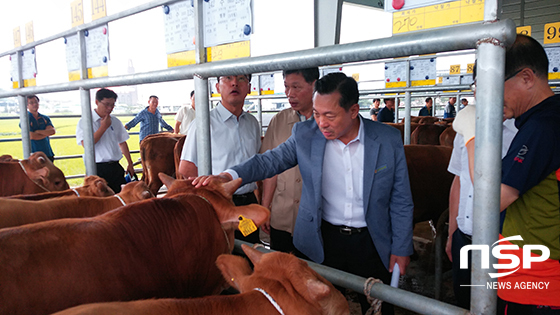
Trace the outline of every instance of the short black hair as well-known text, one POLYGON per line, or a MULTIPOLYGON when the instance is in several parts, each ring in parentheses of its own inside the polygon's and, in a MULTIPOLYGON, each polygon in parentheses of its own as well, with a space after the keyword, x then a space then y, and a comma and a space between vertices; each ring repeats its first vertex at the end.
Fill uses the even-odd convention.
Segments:
POLYGON ((429 97, 425 99, 425 103, 429 103, 427 102, 431 101, 433 102, 433 99, 430 97, 429 97))
POLYGON ((469 101, 465 98, 463 98, 462 97, 461 102, 466 101, 467 102, 469 101))
MULTIPOLYGON (((244 74, 247 78, 249 82, 250 82, 252 78, 252 74, 244 74)), ((217 76, 217 80, 219 83, 220 79, 221 76, 217 76)))
POLYGON ((37 101, 38 102, 40 101, 38 97, 39 96, 37 96, 33 94, 31 95, 29 95, 26 97, 28 101, 29 100, 35 98, 37 101))
POLYGON ((149 99, 154 98, 159 100, 159 98, 155 95, 151 95, 149 98, 149 99))
POLYGON ((117 94, 113 91, 109 89, 105 88, 100 88, 96 93, 96 99, 97 101, 101 101, 106 98, 111 98, 115 99, 116 102, 117 98, 117 94))
POLYGON ((191 97, 194 95, 195 91, 193 89, 190 94, 190 98, 191 97))
POLYGON ((357 104, 359 100, 359 92, 357 82, 351 77, 346 76, 343 72, 334 72, 322 77, 316 82, 314 90, 317 94, 326 95, 335 92, 339 92, 341 96, 339 102, 340 107, 348 111, 352 105, 357 104))
POLYGON ((311 67, 313 68, 308 68, 292 70, 284 70, 283 73, 283 78, 290 74, 301 74, 306 82, 309 84, 311 84, 315 81, 319 79, 319 71, 318 67, 311 67))
POLYGON ((532 37, 520 34, 517 34, 514 44, 506 50, 505 73, 505 77, 509 77, 517 71, 526 68, 530 68, 535 74, 539 78, 548 80, 548 73, 549 61, 545 51, 542 45, 532 37))
POLYGON ((373 98, 373 103, 378 102, 380 102, 380 99, 379 98, 375 98, 374 100, 373 98))

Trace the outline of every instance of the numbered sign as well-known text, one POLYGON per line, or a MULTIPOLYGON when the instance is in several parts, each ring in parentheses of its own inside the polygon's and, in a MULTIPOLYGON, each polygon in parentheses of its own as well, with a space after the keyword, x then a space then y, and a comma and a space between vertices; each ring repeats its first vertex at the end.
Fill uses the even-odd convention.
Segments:
POLYGON ((472 74, 474 71, 474 66, 475 64, 473 63, 469 63, 471 64, 467 64, 467 72, 465 73, 469 74, 472 74))
POLYGON ((31 21, 27 23, 26 24, 26 44, 28 44, 34 42, 34 37, 33 22, 31 21))
POLYGON ((553 23, 545 24, 544 31, 544 39, 543 43, 545 44, 560 43, 560 22, 555 22, 557 23, 553 23))
POLYGON ((456 74, 460 74, 461 72, 461 68, 460 64, 458 65, 452 65, 450 66, 450 70, 449 72, 451 75, 456 74))
POLYGON ((21 36, 20 29, 18 26, 16 29, 15 27, 13 31, 14 43, 14 47, 20 47, 21 45, 21 36))
POLYGON ((103 17, 106 17, 106 0, 91 0, 92 14, 92 21, 103 17))
POLYGON ((72 27, 75 27, 79 25, 84 24, 83 5, 83 1, 81 0, 76 0, 72 2, 71 3, 71 23, 72 27))
POLYGON ((531 26, 521 26, 516 28, 516 33, 519 34, 530 36, 531 36, 531 30, 532 30, 531 26))

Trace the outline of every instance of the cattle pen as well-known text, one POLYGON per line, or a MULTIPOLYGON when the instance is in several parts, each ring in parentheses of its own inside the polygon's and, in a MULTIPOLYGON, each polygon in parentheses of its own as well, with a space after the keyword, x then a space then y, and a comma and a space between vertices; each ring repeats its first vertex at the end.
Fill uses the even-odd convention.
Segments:
MULTIPOLYGON (((197 119, 199 175, 211 173, 209 106, 199 105, 211 103, 208 78, 225 75, 249 74, 375 60, 475 49, 478 61, 477 70, 478 89, 476 97, 478 122, 476 126, 477 143, 475 153, 474 201, 475 215, 473 233, 473 243, 490 245, 498 239, 499 215, 499 192, 501 161, 499 148, 491 144, 501 142, 505 49, 514 42, 516 34, 515 24, 511 19, 499 20, 500 5, 498 0, 485 0, 484 5, 484 22, 455 26, 442 29, 427 30, 379 39, 353 43, 322 46, 307 50, 253 57, 207 62, 206 51, 203 45, 202 10, 203 0, 194 0, 196 37, 195 64, 148 72, 108 77, 88 78, 84 35, 88 30, 153 8, 179 2, 176 0, 157 0, 74 27, 67 31, 33 42, 0 54, 1 57, 15 54, 20 75, 22 71, 22 58, 20 52, 70 35, 77 35, 79 39, 80 69, 80 79, 71 82, 22 88, 0 92, 0 98, 17 96, 20 110, 20 119, 24 156, 29 157, 31 149, 26 111, 26 95, 79 90, 82 112, 81 116, 90 127, 92 119, 90 89, 110 86, 120 86, 194 79, 195 94, 197 106, 197 119)), ((422 314, 495 314, 497 299, 496 290, 472 286, 471 310, 467 310, 409 292, 377 283, 370 287, 371 296, 422 314)), ((362 292, 365 279, 330 269, 317 264, 310 264, 320 273, 335 284, 362 292)), ((84 160, 87 175, 96 175, 93 128, 85 128, 84 147, 84 160)), ((431 91, 429 87, 407 87, 383 91, 387 93, 404 92, 405 108, 405 135, 410 135, 411 93, 419 91, 431 91)), ((486 283, 492 281, 487 273, 497 271, 493 268, 481 269, 481 253, 473 251, 473 283, 486 283)), ((497 259, 490 256, 490 267, 497 263, 497 259)), ((460 85, 452 89, 466 89, 469 85, 460 85)), ((18 86, 24 86, 21 74, 18 86)))

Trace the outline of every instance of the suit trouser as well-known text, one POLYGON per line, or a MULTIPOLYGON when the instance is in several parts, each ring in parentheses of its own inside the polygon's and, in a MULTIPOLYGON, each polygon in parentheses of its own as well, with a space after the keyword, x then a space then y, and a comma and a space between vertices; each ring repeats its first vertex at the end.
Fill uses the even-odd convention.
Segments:
MULTIPOLYGON (((360 233, 354 233, 350 235, 345 235, 340 233, 340 228, 322 220, 321 230, 323 239, 323 245, 325 257, 323 264, 324 265, 344 271, 366 278, 373 277, 379 279, 386 284, 390 284, 391 276, 381 260, 372 240, 367 228, 363 228, 360 233)), ((358 297, 362 310, 362 315, 366 312, 370 306, 362 292, 358 292, 358 297)), ((382 306, 382 314, 389 315, 394 313, 393 305, 384 302, 382 306)), ((344 293, 344 289, 338 288, 340 290, 344 293)))
MULTIPOLYGON (((252 204, 258 204, 258 201, 254 193, 250 192, 242 195, 233 195, 233 201, 236 206, 242 206, 252 204)), ((237 228, 235 231, 235 238, 252 244, 256 243, 260 243, 259 231, 258 229, 254 232, 246 236, 244 236, 237 228)))
POLYGON ((309 258, 298 250, 297 250, 293 244, 293 238, 290 232, 285 231, 276 229, 271 226, 270 229, 271 249, 288 253, 292 253, 299 258, 309 260, 309 258))
POLYGON ((452 236, 452 257, 453 261, 452 265, 453 285, 454 292, 457 303, 458 306, 466 309, 470 309, 471 286, 466 286, 471 284, 471 277, 472 255, 470 250, 468 253, 468 269, 460 269, 460 251, 463 246, 472 244, 472 240, 471 236, 464 233, 457 229, 452 236))
POLYGON ((120 165, 119 161, 113 161, 111 162, 96 163, 97 167, 97 175, 102 178, 106 180, 108 185, 115 193, 119 193, 121 190, 121 185, 127 184, 124 176, 125 172, 121 165, 120 165))

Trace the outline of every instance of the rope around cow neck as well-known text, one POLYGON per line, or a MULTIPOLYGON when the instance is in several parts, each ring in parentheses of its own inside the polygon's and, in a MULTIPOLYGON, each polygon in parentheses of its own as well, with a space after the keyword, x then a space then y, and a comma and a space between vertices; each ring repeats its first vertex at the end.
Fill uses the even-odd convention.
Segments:
POLYGON ((29 179, 41 188, 45 190, 46 192, 50 192, 51 191, 40 184, 34 181, 30 178, 28 173, 25 168, 21 160, 18 161, 18 162, 25 174, 29 179))
POLYGON ((122 198, 118 195, 113 195, 123 204, 121 205, 126 206, 126 204, 122 198))
POLYGON ((279 305, 273 298, 273 297, 268 294, 264 289, 260 288, 254 288, 253 290, 260 292, 264 295, 275 308, 281 315, 284 315, 284 313, 282 309, 279 305))
POLYGON ((70 189, 78 196, 76 197, 81 197, 79 193, 76 189, 72 188, 70 189))

